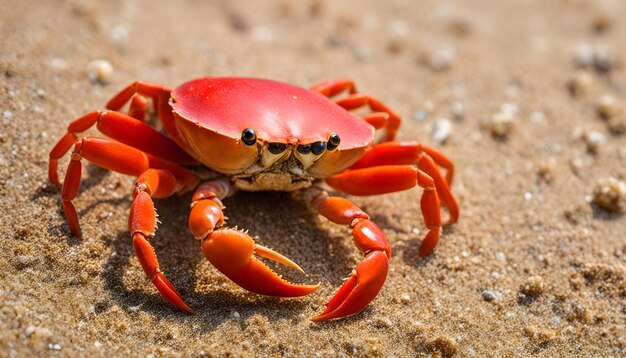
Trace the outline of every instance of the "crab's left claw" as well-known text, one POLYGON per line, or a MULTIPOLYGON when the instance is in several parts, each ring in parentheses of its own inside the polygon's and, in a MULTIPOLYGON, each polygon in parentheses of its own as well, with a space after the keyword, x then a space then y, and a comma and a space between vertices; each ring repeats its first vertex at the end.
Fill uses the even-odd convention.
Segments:
POLYGON ((268 248, 256 244, 250 236, 241 231, 228 228, 221 228, 210 233, 202 243, 202 250, 206 258, 219 270, 233 281, 246 290, 260 294, 272 296, 289 297, 304 296, 317 289, 319 285, 313 285, 293 284, 283 279, 253 255, 256 254, 302 271, 297 265, 284 256, 268 248))
POLYGON ((293 268, 303 272, 301 268, 291 260, 277 252, 257 244, 250 236, 239 230, 223 227, 224 219, 221 201, 230 190, 228 180, 217 180, 206 182, 197 189, 192 199, 192 208, 189 219, 189 227, 194 236, 202 241, 201 247, 204 255, 216 268, 233 281, 243 288, 256 293, 273 296, 292 297, 306 295, 317 289, 319 285, 303 285, 291 283, 283 279, 255 257, 255 254, 293 268))

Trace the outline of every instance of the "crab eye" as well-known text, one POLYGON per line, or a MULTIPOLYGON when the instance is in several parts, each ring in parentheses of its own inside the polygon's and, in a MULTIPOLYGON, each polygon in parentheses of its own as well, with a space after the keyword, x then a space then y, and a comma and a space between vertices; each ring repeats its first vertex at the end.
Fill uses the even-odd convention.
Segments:
POLYGON ((325 151, 326 147, 326 142, 316 142, 312 144, 312 148, 311 150, 313 154, 318 155, 322 154, 325 151))
POLYGON ((283 152, 286 148, 286 144, 282 143, 270 143, 268 147, 269 151, 273 154, 279 154, 283 152))
POLYGON ((333 132, 330 136, 326 146, 328 150, 333 150, 337 148, 339 146, 340 142, 340 138, 337 134, 333 132))
POLYGON ((312 148, 311 144, 307 144, 305 145, 299 145, 297 148, 298 152, 302 154, 307 154, 311 152, 312 148))
POLYGON ((241 137, 241 138, 245 145, 251 146, 255 144, 257 139, 255 131, 251 128, 248 128, 243 130, 241 137))

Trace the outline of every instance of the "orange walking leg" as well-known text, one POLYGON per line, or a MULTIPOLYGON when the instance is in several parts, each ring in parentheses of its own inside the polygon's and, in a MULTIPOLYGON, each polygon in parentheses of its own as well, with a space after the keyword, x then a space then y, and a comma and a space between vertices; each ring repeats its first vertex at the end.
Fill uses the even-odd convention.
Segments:
POLYGON ((150 168, 157 168, 166 169, 173 173, 182 186, 180 190, 189 190, 197 185, 198 180, 193 173, 183 168, 150 155, 139 150, 108 138, 92 137, 86 137, 77 141, 68 167, 63 185, 62 196, 64 210, 72 233, 76 236, 80 236, 80 228, 77 213, 71 201, 76 197, 79 187, 81 175, 81 159, 84 158, 100 167, 121 173, 137 177, 150 168))
POLYGON ((401 123, 401 118, 385 104, 383 102, 372 96, 358 92, 353 81, 349 79, 331 79, 319 83, 311 87, 311 90, 322 94, 328 97, 333 97, 347 90, 349 95, 336 101, 338 105, 350 111, 367 105, 371 109, 373 113, 363 117, 365 120, 377 129, 386 128, 386 141, 392 141, 395 137, 398 129, 401 123))
POLYGON ((425 145, 415 142, 386 142, 375 146, 364 154, 357 162, 350 167, 351 170, 387 165, 416 165, 434 179, 438 194, 443 204, 447 207, 450 214, 450 223, 457 222, 459 215, 459 206, 450 189, 450 185, 454 175, 454 165, 447 157, 438 151, 425 145), (444 178, 437 166, 438 165, 446 170, 446 176, 444 178))
POLYGON ((430 254, 438 242, 441 230, 441 223, 440 202, 434 179, 422 170, 417 169, 410 165, 385 165, 366 168, 351 170, 326 178, 326 182, 332 187, 342 192, 355 195, 369 195, 395 192, 412 188, 418 185, 424 189, 421 199, 421 208, 423 217, 428 233, 423 240, 419 250, 421 257, 430 254))
POLYGON ((133 191, 133 201, 129 216, 129 227, 135 251, 145 273, 155 286, 161 295, 170 303, 180 309, 189 313, 195 313, 182 299, 178 292, 161 271, 154 248, 148 240, 155 236, 157 217, 156 212, 152 198, 162 198, 170 196, 180 190, 183 186, 170 171, 159 169, 148 169, 139 176, 133 191))
POLYGON ((78 138, 77 134, 85 131, 96 124, 100 131, 118 141, 142 151, 174 163, 191 164, 197 162, 171 139, 162 134, 151 126, 123 113, 112 111, 93 111, 74 121, 68 126, 68 130, 51 151, 49 162, 49 178, 52 183, 59 185, 58 168, 58 160, 64 156, 78 138))

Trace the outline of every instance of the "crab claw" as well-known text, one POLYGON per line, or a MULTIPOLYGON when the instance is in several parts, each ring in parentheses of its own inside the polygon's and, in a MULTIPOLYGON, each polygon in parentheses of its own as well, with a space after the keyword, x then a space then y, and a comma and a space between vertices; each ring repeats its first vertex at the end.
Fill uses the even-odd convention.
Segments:
POLYGON ((383 251, 371 251, 357 266, 350 278, 346 281, 335 295, 326 305, 326 309, 319 315, 311 319, 314 321, 322 321, 330 319, 344 317, 358 312, 365 308, 377 295, 384 284, 387 275, 389 259, 383 251))
POLYGON ((249 291, 264 295, 286 297, 304 296, 317 289, 320 285, 304 285, 291 283, 283 279, 253 255, 256 254, 302 271, 302 269, 286 257, 268 248, 256 244, 250 236, 243 232, 228 228, 221 228, 210 233, 202 242, 202 251, 206 258, 221 272, 241 287, 249 291))
POLYGON ((326 309, 319 315, 311 319, 315 322, 344 317, 358 312, 365 308, 377 295, 382 287, 387 277, 389 261, 391 254, 391 249, 382 230, 372 221, 366 213, 345 198, 328 196, 327 192, 312 189, 309 193, 313 198, 311 204, 320 214, 334 223, 348 225, 353 229, 352 233, 355 244, 366 255, 336 294, 326 305, 326 309))

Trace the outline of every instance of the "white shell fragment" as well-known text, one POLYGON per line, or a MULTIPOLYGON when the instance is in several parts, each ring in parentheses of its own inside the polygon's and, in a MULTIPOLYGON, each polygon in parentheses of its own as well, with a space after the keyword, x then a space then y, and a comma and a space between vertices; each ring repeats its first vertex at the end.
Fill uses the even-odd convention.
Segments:
POLYGON ((489 127, 491 134, 495 137, 504 138, 508 136, 511 132, 513 128, 513 125, 517 117, 518 109, 516 104, 512 102, 506 102, 501 105, 500 111, 493 115, 490 122, 489 127))
POLYGON ((605 135, 599 132, 595 131, 590 131, 583 134, 583 138, 587 146, 587 150, 591 153, 598 153, 600 147, 607 143, 607 139, 605 135))
POLYGON ((110 82, 112 78, 114 71, 113 65, 107 60, 94 60, 89 63, 87 67, 88 76, 93 83, 105 84, 110 82))
POLYGON ((607 94, 602 96, 596 105, 596 111, 599 116, 604 119, 608 119, 622 113, 623 109, 619 106, 615 97, 609 94, 607 94))
POLYGON ((447 140, 451 133, 453 128, 452 122, 446 118, 439 118, 434 124, 432 133, 432 137, 433 141, 439 144, 443 143, 447 140))

